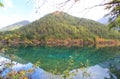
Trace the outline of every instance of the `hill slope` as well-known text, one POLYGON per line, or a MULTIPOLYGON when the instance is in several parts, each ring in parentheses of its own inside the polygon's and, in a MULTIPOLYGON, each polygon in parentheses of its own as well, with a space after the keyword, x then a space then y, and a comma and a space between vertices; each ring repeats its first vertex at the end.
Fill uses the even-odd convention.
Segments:
POLYGON ((2 28, 3 29, 0 29, 2 31, 9 31, 17 29, 30 23, 29 21, 25 20, 18 22, 7 26, 2 28))
POLYGON ((51 38, 58 39, 75 38, 80 38, 87 39, 89 38, 94 39, 95 37, 110 38, 120 38, 120 33, 117 33, 119 32, 112 30, 113 31, 109 31, 109 28, 106 26, 97 22, 90 20, 82 18, 78 18, 67 14, 65 13, 57 14, 57 15, 52 13, 50 14, 49 14, 38 20, 33 22, 25 27, 23 27, 13 32, 19 34, 23 37, 25 37, 29 39, 36 39, 34 38, 41 39, 47 39, 51 38))
POLYGON ((101 18, 97 21, 103 24, 106 24, 106 26, 109 22, 109 18, 108 17, 105 17, 101 18))

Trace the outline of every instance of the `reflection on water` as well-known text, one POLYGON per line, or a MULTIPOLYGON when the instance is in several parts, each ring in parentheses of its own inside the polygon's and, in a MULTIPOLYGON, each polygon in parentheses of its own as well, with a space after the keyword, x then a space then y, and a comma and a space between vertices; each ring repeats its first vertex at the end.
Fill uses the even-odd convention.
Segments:
MULTIPOLYGON (((105 61, 109 59, 113 58, 118 55, 120 55, 119 47, 108 47, 96 49, 95 47, 88 47, 90 48, 86 47, 82 48, 78 47, 69 47, 71 48, 63 47, 46 47, 42 46, 44 47, 24 47, 14 48, 18 50, 16 51, 15 51, 14 55, 18 58, 23 60, 27 62, 26 63, 29 62, 35 63, 36 61, 40 61, 41 65, 39 66, 45 70, 49 71, 56 68, 57 69, 61 72, 65 70, 68 66, 68 62, 70 59, 70 57, 73 57, 74 62, 74 66, 72 66, 72 69, 79 68, 81 63, 82 62, 86 62, 86 60, 89 60, 90 65, 94 65, 105 61)), ((23 63, 25 63, 25 62, 18 61, 18 62, 23 63)))

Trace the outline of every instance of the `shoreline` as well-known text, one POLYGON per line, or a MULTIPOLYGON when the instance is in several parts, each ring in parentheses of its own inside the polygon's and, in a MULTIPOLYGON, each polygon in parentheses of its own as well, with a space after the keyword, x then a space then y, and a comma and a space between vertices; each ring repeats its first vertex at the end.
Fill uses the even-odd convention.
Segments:
POLYGON ((8 40, 0 40, 0 44, 3 46, 6 46, 4 45, 9 46, 13 46, 17 47, 21 46, 21 45, 26 47, 27 46, 48 46, 52 47, 57 46, 63 46, 70 47, 74 46, 78 47, 91 46, 89 47, 94 46, 97 48, 109 47, 116 46, 120 46, 120 40, 116 39, 108 39, 96 37, 97 38, 93 39, 88 38, 87 40, 81 39, 74 39, 70 38, 66 39, 52 39, 52 38, 45 40, 40 39, 42 40, 33 39, 31 40, 27 39, 25 40, 15 39, 10 41, 8 40))

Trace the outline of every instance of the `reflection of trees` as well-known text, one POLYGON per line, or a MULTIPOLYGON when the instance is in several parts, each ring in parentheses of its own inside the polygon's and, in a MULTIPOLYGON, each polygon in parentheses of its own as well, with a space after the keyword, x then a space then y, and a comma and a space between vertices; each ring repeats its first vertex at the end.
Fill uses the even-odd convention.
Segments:
POLYGON ((63 47, 25 47, 27 48, 23 47, 18 48, 18 51, 15 51, 17 52, 13 54, 18 58, 22 58, 20 59, 25 60, 29 62, 35 63, 35 62, 40 60, 41 64, 41 66, 39 66, 45 70, 50 71, 50 70, 55 68, 56 65, 57 70, 61 71, 61 72, 66 69, 63 68, 67 68, 68 61, 70 56, 72 56, 74 61, 74 64, 72 68, 71 69, 79 68, 80 67, 80 63, 84 63, 88 59, 90 63, 90 65, 94 65, 105 61, 114 57, 120 54, 119 49, 118 47, 109 47, 101 48, 97 49, 93 47, 88 48, 88 47, 81 48, 75 47, 69 47, 71 48, 63 47))

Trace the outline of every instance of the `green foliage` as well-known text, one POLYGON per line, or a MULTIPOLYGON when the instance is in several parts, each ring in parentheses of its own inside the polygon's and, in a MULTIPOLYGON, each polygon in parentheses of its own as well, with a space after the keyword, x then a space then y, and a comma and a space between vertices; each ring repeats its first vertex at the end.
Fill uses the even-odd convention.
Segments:
POLYGON ((4 6, 2 2, 0 2, 0 7, 3 7, 4 6))
POLYGON ((35 63, 34 64, 35 67, 40 67, 41 63, 40 60, 35 63))
POLYGON ((110 63, 110 68, 109 68, 111 73, 112 73, 111 75, 112 78, 114 76, 112 75, 113 74, 119 79, 120 79, 120 73, 118 69, 116 69, 115 65, 111 65, 110 63))
POLYGON ((6 76, 2 76, 2 73, 0 73, 0 79, 28 79, 28 75, 32 73, 33 73, 35 68, 34 67, 30 69, 26 70, 22 69, 18 71, 12 69, 13 65, 15 65, 15 62, 14 64, 11 60, 11 62, 8 62, 4 61, 6 62, 1 64, 3 67, 1 71, 1 72, 5 70, 5 69, 9 69, 7 70, 11 71, 7 73, 6 76))
POLYGON ((109 25, 110 29, 114 27, 116 27, 120 28, 120 16, 118 17, 113 21, 109 21, 111 22, 109 25))
POLYGON ((32 45, 40 45, 41 42, 41 45, 45 45, 46 43, 49 39, 53 39, 52 41, 56 39, 60 39, 64 40, 69 39, 83 39, 81 40, 86 41, 90 39, 90 41, 94 42, 96 37, 98 37, 110 39, 120 39, 120 32, 116 32, 115 30, 109 30, 109 27, 106 26, 95 21, 82 18, 78 18, 67 14, 65 13, 61 13, 56 15, 56 14, 51 13, 41 18, 40 19, 33 22, 32 23, 18 29, 12 31, 8 31, 0 33, 0 38, 5 46, 5 44, 6 44, 10 46, 19 46, 21 44, 25 46, 32 45))
POLYGON ((110 29, 114 27, 119 27, 120 25, 120 0, 109 0, 111 1, 107 4, 106 9, 107 9, 111 11, 105 16, 109 16, 110 17, 109 20, 110 24, 109 22, 110 29))
MULTIPOLYGON (((30 74, 34 74, 33 73, 35 69, 35 68, 40 66, 40 61, 37 61, 31 69, 25 70, 22 69, 18 71, 12 69, 12 67, 16 64, 14 63, 12 61, 10 62, 6 62, 3 64, 2 62, 3 70, 0 71, 2 72, 3 71, 6 69, 8 69, 10 72, 7 73, 6 76, 2 76, 2 75, 0 72, 0 79, 32 79, 30 75, 29 77, 30 74)), ((62 75, 60 76, 64 79, 72 79, 72 77, 76 75, 77 72, 78 74, 78 70, 77 70, 74 72, 70 72, 72 68, 73 64, 74 66, 74 61, 72 56, 70 56, 68 62, 67 60, 67 65, 68 65, 66 69, 65 69, 63 73, 60 73, 57 69, 53 70, 52 71, 53 74, 57 74, 62 75)), ((85 64, 84 67, 82 63, 82 67, 79 68, 83 71, 83 77, 85 77, 89 75, 89 73, 87 71, 86 67, 88 67, 88 60, 83 64, 85 64)), ((51 77, 50 79, 52 79, 51 77)))
POLYGON ((68 62, 68 66, 64 71, 62 77, 65 79, 67 78, 70 79, 69 77, 72 75, 76 75, 74 73, 70 73, 70 71, 71 69, 74 64, 73 56, 72 58, 70 55, 70 58, 68 62))
POLYGON ((31 39, 35 39, 39 40, 41 39, 46 40, 50 38, 56 39, 60 39, 75 38, 73 39, 77 38, 81 38, 84 39, 89 38, 93 39, 97 36, 105 38, 113 38, 108 35, 112 34, 113 36, 114 37, 119 36, 116 38, 120 38, 120 33, 114 34, 114 31, 110 32, 108 27, 104 25, 94 21, 86 19, 74 17, 65 13, 61 13, 57 15, 53 14, 49 14, 36 21, 17 30, 13 31, 7 33, 7 31, 5 34, 11 33, 12 34, 18 34, 20 35, 20 39, 23 40, 26 38, 30 40, 31 39))

